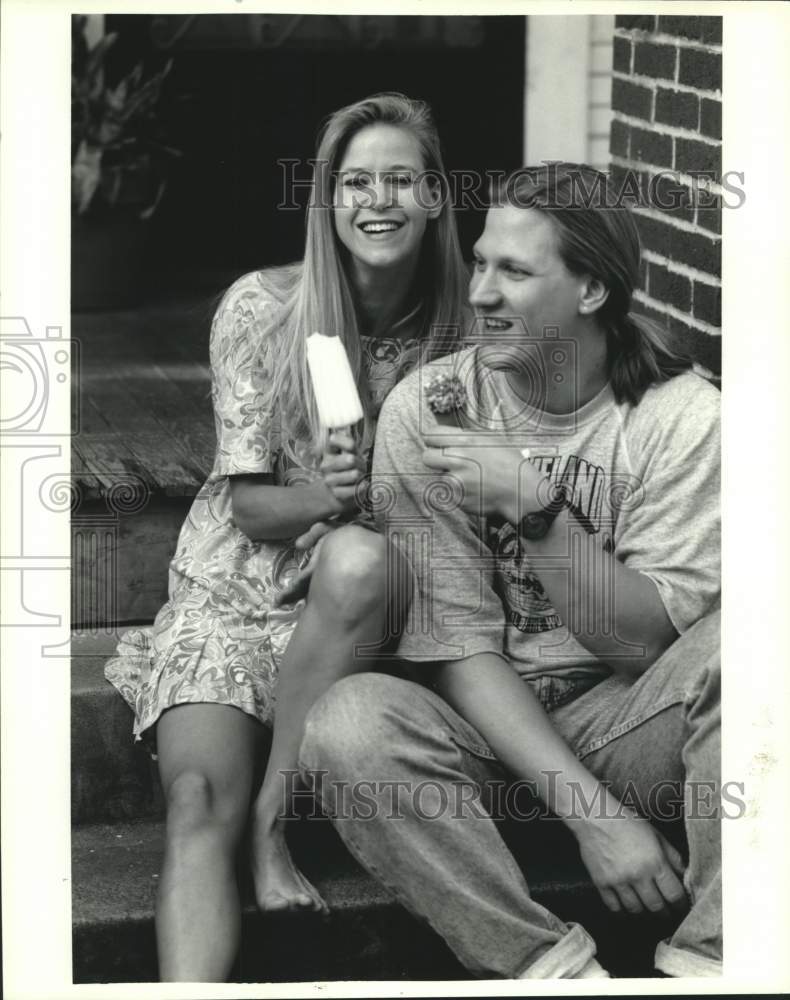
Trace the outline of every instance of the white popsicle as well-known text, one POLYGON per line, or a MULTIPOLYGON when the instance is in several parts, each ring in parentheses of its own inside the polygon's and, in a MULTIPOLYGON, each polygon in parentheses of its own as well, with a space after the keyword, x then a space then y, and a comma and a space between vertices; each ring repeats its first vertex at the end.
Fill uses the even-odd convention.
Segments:
POLYGON ((307 338, 307 361, 321 422, 329 429, 348 428, 363 418, 363 409, 345 349, 339 337, 322 335, 316 331, 307 338))

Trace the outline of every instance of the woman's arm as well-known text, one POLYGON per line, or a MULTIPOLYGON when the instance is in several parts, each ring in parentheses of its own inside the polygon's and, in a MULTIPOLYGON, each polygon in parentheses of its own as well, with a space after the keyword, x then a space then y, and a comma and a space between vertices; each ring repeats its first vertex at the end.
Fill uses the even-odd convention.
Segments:
POLYGON ((296 487, 274 486, 270 475, 238 475, 230 478, 233 515, 237 527, 252 540, 273 540, 289 538, 303 533, 316 522, 330 518, 341 512, 342 508, 322 480, 296 487))
POLYGON ((532 783, 538 795, 571 830, 579 843, 581 856, 607 907, 637 912, 645 908, 655 911, 685 903, 685 893, 677 875, 683 874, 680 856, 646 821, 628 810, 585 768, 555 729, 532 690, 504 659, 494 654, 483 653, 433 667, 435 687, 442 697, 479 731, 500 761, 516 777, 532 783))
POLYGON ((271 474, 234 475, 230 477, 233 517, 238 529, 253 540, 276 540, 301 535, 317 523, 335 517, 356 513, 358 509, 357 486, 364 473, 364 463, 356 451, 353 439, 346 434, 331 434, 320 466, 321 478, 303 486, 273 486, 271 474))

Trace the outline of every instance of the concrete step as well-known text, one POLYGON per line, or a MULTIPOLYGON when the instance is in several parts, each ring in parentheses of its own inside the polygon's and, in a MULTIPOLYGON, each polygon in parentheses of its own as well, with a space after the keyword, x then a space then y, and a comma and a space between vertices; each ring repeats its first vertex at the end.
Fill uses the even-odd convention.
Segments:
MULTIPOLYGON (((322 894, 332 911, 328 920, 312 914, 263 916, 255 909, 248 880, 244 885, 244 911, 241 949, 233 977, 235 981, 278 982, 395 979, 455 979, 468 977, 442 940, 390 899, 387 893, 348 856, 326 821, 315 821, 311 829, 291 839, 295 859, 322 894)), ((163 849, 163 825, 153 820, 133 823, 88 825, 75 829, 72 841, 73 969, 74 983, 157 981, 157 974, 153 913, 163 849)))
MULTIPOLYGON (((321 892, 332 911, 327 919, 313 914, 262 916, 254 906, 249 878, 242 875, 243 915, 242 943, 233 981, 288 982, 363 980, 425 980, 470 978, 444 943, 428 926, 411 916, 350 857, 327 820, 300 820, 289 829, 289 841, 295 861, 321 892)), ((74 830, 72 844, 73 953, 74 983, 156 981, 157 971, 154 925, 154 901, 161 870, 163 847, 163 823, 148 820, 131 823, 85 825, 74 830)), ((570 837, 555 823, 549 823, 550 830, 531 824, 527 849, 521 830, 521 862, 535 899, 564 919, 581 922, 597 939, 599 959, 617 976, 650 977, 655 944, 674 929, 658 918, 617 918, 604 909, 570 845, 570 837)))
MULTIPOLYGON (((163 804, 156 766, 142 746, 131 739, 132 713, 103 675, 104 663, 115 647, 116 634, 74 636, 72 647, 72 773, 74 969, 75 982, 148 982, 157 979, 152 906, 161 864, 163 804)), ((466 975, 441 940, 388 898, 387 894, 351 860, 328 822, 300 820, 288 829, 295 859, 331 905, 333 914, 328 923, 307 915, 274 918, 258 915, 247 884, 243 944, 236 974, 240 981, 294 981, 360 979, 448 979, 466 975)), ((557 821, 503 824, 502 833, 523 869, 535 898, 564 919, 581 922, 596 938, 603 963, 619 975, 649 975, 655 943, 673 930, 656 918, 618 919, 605 910, 580 861, 572 836, 557 821)))
POLYGON ((71 517, 72 593, 71 619, 75 627, 93 631, 110 628, 116 622, 152 621, 167 598, 168 566, 175 552, 179 533, 193 500, 193 495, 167 496, 162 493, 152 494, 142 478, 112 473, 103 475, 101 484, 88 495, 84 481, 78 481, 81 497, 71 517))
POLYGON ((100 634, 72 635, 71 760, 72 791, 71 798, 73 824, 163 816, 163 805, 156 766, 143 746, 133 742, 132 731, 133 713, 112 685, 104 679, 103 671, 106 660, 114 652, 118 637, 117 632, 105 632, 100 634))

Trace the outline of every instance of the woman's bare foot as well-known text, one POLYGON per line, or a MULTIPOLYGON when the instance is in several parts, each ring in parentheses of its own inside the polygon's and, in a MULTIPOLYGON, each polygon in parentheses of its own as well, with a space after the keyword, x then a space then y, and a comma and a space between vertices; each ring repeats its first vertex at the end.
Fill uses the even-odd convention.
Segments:
POLYGON ((284 829, 281 822, 275 822, 273 826, 256 820, 253 825, 252 848, 252 871, 257 905, 264 912, 307 910, 328 914, 328 907, 316 889, 294 865, 286 843, 284 829))

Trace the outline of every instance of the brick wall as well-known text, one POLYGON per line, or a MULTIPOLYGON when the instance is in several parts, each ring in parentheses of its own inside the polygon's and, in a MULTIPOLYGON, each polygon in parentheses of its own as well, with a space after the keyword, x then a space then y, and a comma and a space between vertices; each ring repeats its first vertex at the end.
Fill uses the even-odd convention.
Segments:
POLYGON ((645 15, 616 17, 613 57, 612 107, 613 113, 610 140, 612 181, 633 196, 643 249, 642 286, 635 296, 635 308, 670 329, 699 362, 720 373, 721 275, 721 134, 722 17, 645 15))

